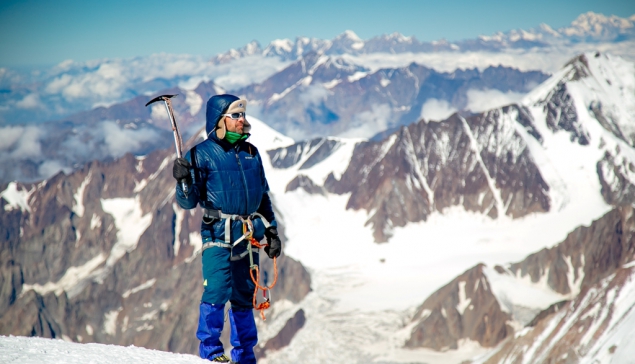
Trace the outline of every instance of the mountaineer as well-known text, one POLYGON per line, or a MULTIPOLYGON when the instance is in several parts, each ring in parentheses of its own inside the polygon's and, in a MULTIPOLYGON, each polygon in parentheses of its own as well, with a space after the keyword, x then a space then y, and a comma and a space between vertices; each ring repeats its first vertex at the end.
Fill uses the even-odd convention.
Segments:
POLYGON ((207 139, 192 148, 184 157, 174 160, 173 175, 178 182, 176 188, 176 200, 183 209, 191 209, 199 205, 203 208, 204 214, 201 226, 203 281, 204 291, 200 304, 200 313, 197 334, 200 356, 213 362, 249 364, 256 363, 253 348, 257 343, 257 332, 253 312, 255 304, 255 289, 258 285, 251 272, 258 269, 258 250, 252 251, 250 240, 254 244, 266 237, 268 245, 264 249, 268 256, 274 260, 281 254, 281 245, 261 158, 256 147, 246 141, 251 127, 245 116, 247 101, 231 94, 212 96, 207 102, 206 117, 206 127, 207 139), (229 315, 231 331, 230 340, 233 347, 230 360, 225 354, 220 338, 224 322, 224 307, 228 300, 231 304, 229 315), (189 193, 183 193, 182 182, 186 183, 189 193))

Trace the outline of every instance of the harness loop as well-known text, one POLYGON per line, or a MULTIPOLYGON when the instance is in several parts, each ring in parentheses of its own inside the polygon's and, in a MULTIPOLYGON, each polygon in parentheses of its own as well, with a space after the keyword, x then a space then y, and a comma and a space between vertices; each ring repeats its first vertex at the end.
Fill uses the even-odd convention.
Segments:
MULTIPOLYGON (((249 271, 252 281, 255 285, 252 302, 254 309, 258 310, 263 321, 266 320, 264 312, 267 309, 271 306, 271 295, 270 290, 276 285, 278 276, 277 263, 277 257, 273 257, 274 273, 274 278, 272 283, 270 286, 264 285, 260 285, 260 273, 258 264, 254 264, 253 258, 252 245, 258 249, 268 246, 268 244, 260 244, 251 234, 248 239, 249 243, 247 249, 249 253, 250 261, 250 266, 249 271), (258 290, 262 290, 264 301, 260 303, 257 303, 257 298, 258 290), (266 296, 268 292, 269 297, 266 296)), ((249 233, 246 226, 243 224, 243 236, 249 233)))

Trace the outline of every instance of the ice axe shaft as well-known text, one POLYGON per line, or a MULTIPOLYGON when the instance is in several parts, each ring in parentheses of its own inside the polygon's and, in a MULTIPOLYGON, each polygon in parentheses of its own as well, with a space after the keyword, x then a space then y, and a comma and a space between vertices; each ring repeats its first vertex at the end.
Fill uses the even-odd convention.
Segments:
MULTIPOLYGON (((171 98, 179 95, 177 94, 175 95, 162 95, 158 96, 146 103, 146 107, 155 102, 163 101, 170 120, 173 132, 175 143, 177 158, 182 158, 182 141, 178 126, 175 119, 174 114, 171 103, 171 98)), ((186 181, 182 179, 181 183, 182 189, 186 199, 188 195, 188 190, 186 181)))

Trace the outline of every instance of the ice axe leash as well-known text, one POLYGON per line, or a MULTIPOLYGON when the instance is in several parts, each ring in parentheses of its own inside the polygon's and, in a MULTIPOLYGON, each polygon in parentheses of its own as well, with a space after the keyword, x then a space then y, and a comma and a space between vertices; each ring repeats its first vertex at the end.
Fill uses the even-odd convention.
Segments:
MULTIPOLYGON (((174 114, 171 103, 171 98, 178 96, 178 94, 172 95, 165 94, 167 95, 161 95, 156 97, 145 104, 146 107, 154 103, 159 101, 163 101, 170 119, 174 137, 177 156, 177 158, 182 158, 182 141, 178 126, 175 119, 174 114)), ((181 183, 182 189, 186 199, 188 195, 188 190, 186 181, 182 179, 181 183)))

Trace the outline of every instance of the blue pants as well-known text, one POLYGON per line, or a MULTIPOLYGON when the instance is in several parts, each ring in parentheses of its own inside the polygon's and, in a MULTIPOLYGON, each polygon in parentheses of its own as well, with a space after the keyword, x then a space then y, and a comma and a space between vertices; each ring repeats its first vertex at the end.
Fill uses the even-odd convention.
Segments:
MULTIPOLYGON (((226 302, 231 301, 229 313, 231 331, 230 340, 233 347, 231 353, 232 361, 242 364, 255 364, 256 360, 254 355, 253 348, 257 343, 257 332, 254 319, 252 299, 255 286, 250 277, 249 270, 249 257, 247 256, 237 261, 230 261, 230 250, 222 247, 211 247, 202 253, 204 291, 201 302, 197 337, 200 341, 199 353, 202 358, 212 359, 223 354, 224 350, 220 338, 224 322, 224 307, 226 302)), ((257 264, 259 259, 258 252, 253 252, 254 263, 257 264)), ((240 254, 244 249, 240 250, 240 245, 234 249, 234 255, 240 254)))

